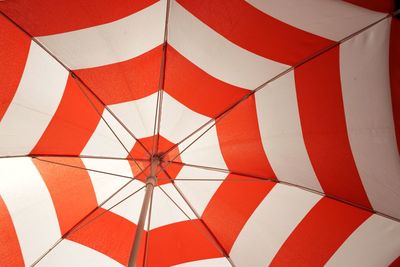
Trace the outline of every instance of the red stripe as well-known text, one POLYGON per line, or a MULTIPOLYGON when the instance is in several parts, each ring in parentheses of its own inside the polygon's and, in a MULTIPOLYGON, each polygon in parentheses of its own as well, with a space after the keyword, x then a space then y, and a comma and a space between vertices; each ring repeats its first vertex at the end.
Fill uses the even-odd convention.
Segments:
POLYGON ((85 92, 90 99, 90 101, 85 95, 78 86, 73 78, 69 76, 63 96, 63 97, 55 113, 46 130, 39 141, 31 152, 31 154, 51 154, 74 155, 79 155, 94 132, 101 118, 96 109, 101 114, 104 108, 101 103, 97 100, 88 92, 85 92))
POLYGON ((204 227, 198 220, 191 220, 182 222, 174 223, 154 229, 149 232, 148 245, 148 253, 147 258, 148 266, 155 266, 159 267, 176 265, 186 262, 212 258, 222 257, 222 255, 213 244, 204 227))
POLYGON ((150 175, 149 161, 138 161, 131 160, 127 161, 129 162, 132 172, 134 178, 141 181, 145 181, 148 176, 150 175), (140 168, 138 167, 139 165, 140 167, 140 168))
MULTIPOLYGON (((161 163, 161 165, 168 174, 168 177, 163 170, 162 172, 160 167, 158 167, 157 171, 158 185, 166 184, 171 182, 170 179, 175 179, 178 174, 183 167, 183 165, 179 164, 169 164, 168 162, 169 160, 173 160, 180 163, 182 162, 180 156, 175 156, 180 154, 178 146, 177 146, 172 150, 167 154, 167 155, 163 157, 163 161, 165 161, 161 163)), ((176 145, 167 139, 162 136, 159 136, 158 142, 159 141, 157 154, 162 154, 169 149, 174 146, 176 145)))
POLYGON ((392 262, 389 266, 390 267, 400 267, 400 256, 392 262))
POLYGON ((369 1, 361 0, 345 0, 345 1, 355 5, 375 11, 389 13, 395 10, 395 1, 393 0, 367 0, 369 1))
POLYGON ((158 86, 160 68, 162 51, 162 47, 159 46, 139 56, 129 60, 104 66, 78 70, 74 71, 103 102, 108 105, 139 99, 157 92, 158 86))
MULTIPOLYGON (((130 253, 133 242, 136 229, 136 225, 128 220, 112 212, 100 208, 85 220, 81 224, 76 232, 73 232, 66 238, 93 249, 108 256, 126 266, 128 263, 130 253)), ((137 266, 142 266, 144 251, 144 242, 146 233, 144 233, 139 251, 139 258, 138 256, 137 266)))
POLYGON ((136 159, 149 159, 149 155, 143 147, 144 146, 150 153, 152 150, 153 140, 154 136, 150 136, 148 137, 142 138, 137 141, 130 152, 131 156, 136 159), (139 144, 141 143, 142 145, 139 144))
POLYGON ((0 16, 0 42, 2 49, 0 49, 0 86, 1 90, 0 99, 0 122, 3 117, 13 98, 17 90, 21 77, 22 77, 26 61, 29 53, 30 39, 2 16, 0 16))
MULTIPOLYGON (((170 178, 174 179, 178 174, 183 167, 181 164, 169 164, 168 161, 173 159, 176 162, 181 162, 181 156, 172 157, 179 154, 179 148, 177 147, 174 149, 163 158, 164 162, 161 163, 167 172, 168 171, 169 177, 158 166, 156 171, 158 180, 158 185, 170 183, 170 178)), ((150 158, 149 154, 147 153, 139 143, 140 142, 148 151, 152 152, 153 140, 157 137, 151 136, 150 137, 142 138, 138 140, 135 144, 130 153, 134 159, 146 159, 149 161, 143 161, 137 163, 144 169, 149 164, 150 158)), ((136 179, 140 180, 144 182, 150 174, 150 169, 145 170, 143 174, 136 176, 137 174, 141 172, 137 165, 134 161, 129 161, 133 173, 136 179)), ((159 136, 158 141, 158 154, 162 154, 170 148, 175 145, 167 139, 162 136, 159 136)))
MULTIPOLYGON (((39 160, 33 159, 35 165, 39 171, 47 187, 52 199, 56 211, 61 232, 63 235, 67 232, 77 223, 90 213, 93 209, 97 207, 97 202, 95 194, 89 175, 86 170, 78 169, 45 162, 39 160)), ((64 158, 63 160, 59 159, 59 162, 84 168, 85 167, 82 161, 76 158, 64 158)))
POLYGON ((322 198, 311 210, 306 216, 298 225, 282 246, 271 263, 271 266, 323 266, 343 243, 372 213, 356 208, 328 198, 322 198))
POLYGON ((319 50, 332 44, 333 42, 284 23, 260 11, 244 1, 238 0, 221 1, 205 0, 201 1, 181 0, 177 0, 180 4, 210 27, 232 42, 254 53, 269 59, 290 65, 295 64, 319 50))
POLYGON ((250 175, 269 178, 274 178, 276 177, 271 167, 264 150, 261 139, 256 110, 254 95, 241 103, 220 120, 216 124, 220 148, 226 164, 230 171, 250 175))
MULTIPOLYGON (((157 154, 161 154, 163 153, 172 147, 176 145, 164 137, 160 135, 158 138, 154 136, 151 136, 139 139, 135 144, 130 153, 134 159, 148 159, 149 161, 150 157, 149 154, 144 150, 143 145, 147 150, 147 151, 151 152, 153 148, 153 141, 158 140, 158 149, 157 154), (140 141, 142 145, 139 144, 140 141)), ((177 149, 170 152, 174 155, 179 154, 179 150, 177 147, 177 149)), ((168 160, 172 160, 172 158, 168 155, 166 155, 163 159, 167 161, 168 160)))
POLYGON ((250 179, 245 177, 230 174, 218 189, 211 199, 203 213, 202 218, 209 228, 214 234, 226 251, 230 251, 237 237, 247 221, 258 206, 270 191, 274 187, 275 183, 266 181, 249 181, 239 182, 234 180, 241 179, 250 179))
POLYGON ((112 5, 106 0, 87 1, 85 0, 63 1, 43 0, 14 0, 12 1, 0 1, 0 10, 15 21, 33 36, 42 36, 71 31, 90 27, 111 22, 122 18, 139 11, 157 2, 156 0, 138 0, 134 1, 128 0, 113 0, 112 5))
POLYGON ((347 133, 344 109, 341 90, 339 62, 339 48, 337 47, 295 69, 295 76, 297 96, 301 122, 305 144, 312 164, 319 181, 325 193, 339 197, 366 207, 371 208, 369 201, 359 176, 352 153, 347 133))
POLYGON ((391 89, 392 105, 395 127, 396 132, 397 144, 400 153, 400 19, 396 18, 393 18, 391 23, 390 46, 390 55, 389 59, 390 67, 390 75, 391 89))
POLYGON ((165 81, 165 91, 180 102, 194 111, 209 117, 216 117, 220 112, 245 95, 249 93, 249 91, 226 83, 215 78, 204 71, 192 63, 178 52, 172 47, 168 46, 167 51, 167 55, 165 81))
POLYGON ((25 266, 21 250, 16 232, 13 223, 11 216, 1 196, 0 197, 0 220, 1 224, 0 233, 0 266, 14 266, 16 267, 21 266, 25 266))

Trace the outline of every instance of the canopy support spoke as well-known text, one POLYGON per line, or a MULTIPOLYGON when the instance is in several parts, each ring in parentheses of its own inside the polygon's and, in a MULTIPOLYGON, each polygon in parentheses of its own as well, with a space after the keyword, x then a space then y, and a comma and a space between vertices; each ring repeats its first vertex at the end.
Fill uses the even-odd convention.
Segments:
MULTIPOLYGON (((190 209, 196 217, 203 227, 207 236, 214 245, 222 254, 226 259, 232 267, 236 266, 230 257, 228 252, 225 249, 217 238, 194 208, 183 193, 182 192, 177 186, 174 182, 174 181, 166 170, 162 167, 161 166, 161 171, 170 179, 171 183, 175 189, 190 209)), ((160 187, 160 188, 167 196, 185 215, 190 221, 191 219, 171 197, 160 187)))

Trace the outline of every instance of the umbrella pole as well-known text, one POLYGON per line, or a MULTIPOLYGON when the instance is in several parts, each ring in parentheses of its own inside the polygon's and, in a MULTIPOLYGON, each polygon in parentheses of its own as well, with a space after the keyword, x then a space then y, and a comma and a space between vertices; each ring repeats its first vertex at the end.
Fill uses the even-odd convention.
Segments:
POLYGON ((138 223, 136 231, 135 236, 134 242, 132 247, 128 264, 128 267, 135 267, 135 265, 137 258, 142 236, 144 229, 144 225, 150 202, 153 191, 156 181, 156 171, 159 161, 157 158, 153 158, 151 163, 150 170, 150 174, 146 180, 146 190, 145 195, 142 206, 138 223))

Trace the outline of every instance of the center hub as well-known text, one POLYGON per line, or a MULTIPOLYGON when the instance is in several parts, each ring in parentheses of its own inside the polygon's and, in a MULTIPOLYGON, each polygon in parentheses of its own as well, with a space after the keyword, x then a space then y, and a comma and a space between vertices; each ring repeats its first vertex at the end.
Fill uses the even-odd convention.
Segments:
POLYGON ((153 173, 155 177, 156 185, 160 185, 170 183, 178 174, 182 168, 179 148, 172 142, 160 135, 158 138, 152 136, 140 139, 135 144, 130 153, 137 162, 129 161, 134 174, 135 178, 147 184, 147 180, 151 175, 153 167, 153 173), (155 150, 153 141, 158 139, 157 153, 152 156, 148 155, 152 153, 153 149, 155 150), (146 170, 142 173, 145 168, 146 170))

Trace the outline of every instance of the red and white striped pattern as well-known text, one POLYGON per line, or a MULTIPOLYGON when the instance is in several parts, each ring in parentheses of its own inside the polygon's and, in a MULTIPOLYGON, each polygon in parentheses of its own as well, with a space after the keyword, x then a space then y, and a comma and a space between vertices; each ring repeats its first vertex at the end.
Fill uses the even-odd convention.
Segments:
MULTIPOLYGON (((1 159, 1 195, 3 203, 2 208, 2 221, 8 217, 13 221, 4 231, 9 232, 1 247, 2 261, 1 265, 8 266, 14 262, 24 263, 29 266, 51 247, 63 235, 98 206, 102 198, 108 197, 112 194, 127 181, 117 176, 103 174, 102 181, 97 173, 85 170, 86 165, 79 159, 54 159, 50 158, 45 160, 21 158, 1 159), (8 242, 16 242, 15 250, 8 250, 8 242), (69 167, 48 162, 49 161, 75 166, 69 167), (23 258, 17 259, 21 253, 23 258)), ((114 164, 111 159, 106 164, 114 164)))
MULTIPOLYGON (((256 181, 237 176, 228 178, 210 201, 202 216, 203 220, 230 253, 232 260, 240 266, 250 264, 255 266, 284 261, 292 264, 301 258, 302 263, 332 263, 347 262, 346 252, 360 257, 350 257, 355 265, 363 263, 366 250, 372 258, 371 266, 385 264, 395 259, 400 247, 400 240, 392 238, 400 232, 400 224, 395 222, 348 205, 293 187, 260 180, 256 181), (310 251, 308 256, 299 257, 294 253, 304 253, 302 246, 298 247, 300 241, 311 250, 323 247, 329 249, 320 255, 310 251), (315 238, 313 247, 307 243, 308 238, 315 238), (221 221, 218 215, 222 210, 225 220, 221 221), (248 197, 245 204, 238 196, 248 197)), ((13 222, 7 230, 14 233, 13 238, 26 264, 32 263, 39 255, 47 250, 41 243, 51 245, 64 233, 63 225, 77 223, 91 209, 95 208, 102 195, 110 195, 115 189, 106 194, 104 189, 124 184, 125 178, 55 164, 40 160, 14 159, 3 160, 2 170, 6 172, 1 186, 3 199, 2 214, 10 214, 13 222), (19 187, 19 194, 15 195, 15 184, 19 187), (25 179, 24 188, 19 179, 25 179), (24 222, 30 218, 30 225, 24 222)), ((112 205, 142 186, 140 182, 134 182, 115 196, 100 209, 80 224, 77 231, 73 231, 42 260, 39 265, 50 266, 60 260, 67 265, 76 262, 98 263, 105 266, 126 264, 133 232, 143 194, 139 193, 114 208, 112 205), (110 211, 103 213, 105 208, 111 208, 110 211), (120 245, 117 251, 114 242, 120 245)), ((180 259, 204 259, 205 254, 218 258, 218 253, 203 228, 194 217, 171 183, 170 184, 161 186, 192 219, 185 218, 176 206, 157 187, 153 200, 153 212, 148 241, 149 249, 148 262, 160 266, 168 266, 180 263, 180 259), (177 250, 175 257, 172 249, 162 257, 158 253, 150 253, 152 246, 156 252, 165 245, 175 245, 179 246, 183 244, 190 245, 184 252, 177 250), (204 244, 203 250, 199 251, 195 242, 200 242, 204 244), (191 238, 186 238, 189 233, 191 238)), ((127 169, 128 162, 119 160, 109 160, 98 163, 91 159, 91 165, 79 160, 52 158, 55 162, 89 168, 99 164, 119 165, 120 175, 132 176, 127 169)), ((2 251, 6 263, 19 261, 17 252, 2 251)), ((211 263, 224 261, 215 259, 211 263)))
POLYGON ((126 266, 133 241, 144 194, 144 175, 139 172, 149 164, 156 118, 160 117, 158 153, 167 152, 155 191, 139 254, 139 265, 153 266, 385 266, 398 264, 400 253, 400 139, 399 20, 386 14, 395 8, 391 1, 280 1, 236 0, 226 1, 150 0, 84 1, 17 0, 0 2, 0 9, 6 16, 0 16, 0 147, 0 233, 0 266, 28 266, 38 261, 37 266, 126 266), (161 113, 157 115, 157 100, 161 105, 161 113), (140 155, 136 162, 130 157, 140 155), (7 156, 33 156, 12 158, 7 156))

